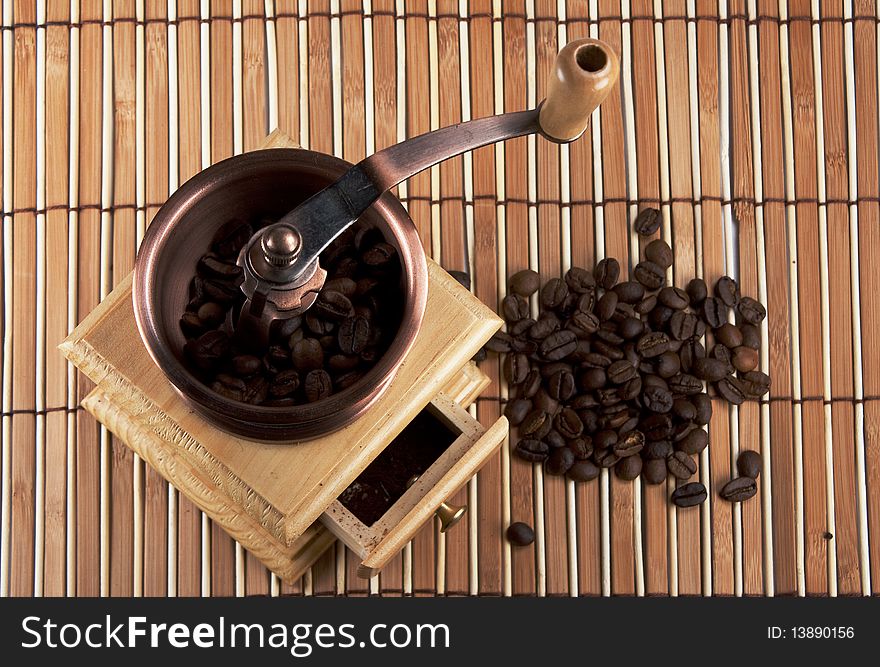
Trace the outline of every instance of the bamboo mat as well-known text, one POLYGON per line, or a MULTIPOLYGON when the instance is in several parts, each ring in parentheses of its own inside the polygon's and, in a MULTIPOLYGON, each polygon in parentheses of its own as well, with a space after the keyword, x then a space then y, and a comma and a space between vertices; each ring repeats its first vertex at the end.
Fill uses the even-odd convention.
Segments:
MULTIPOLYGON (((513 1, 316 0, 2 1, 2 17, 2 481, 0 594, 5 595, 566 595, 862 595, 880 591, 880 192, 878 125, 880 10, 874 2, 649 0, 513 1), (662 236, 676 248, 674 281, 735 275, 746 293, 768 304, 760 366, 774 377, 769 397, 737 408, 716 403, 709 448, 700 461, 700 479, 714 490, 729 478, 736 454, 745 447, 763 452, 765 470, 757 497, 741 506, 712 500, 698 510, 677 511, 665 501, 669 489, 603 478, 578 487, 511 457, 509 443, 452 501, 471 504, 467 519, 445 536, 428 525, 384 571, 369 582, 355 577, 357 559, 340 545, 293 586, 283 585, 78 406, 92 387, 62 359, 55 346, 131 269, 143 230, 171 190, 208 164, 253 147, 275 126, 307 147, 357 160, 382 147, 449 123, 533 106, 540 101, 555 53, 566 41, 589 35, 607 40, 621 55, 621 82, 581 140, 567 147, 525 137, 451 160, 398 187, 429 253, 445 267, 470 271, 478 297, 495 307, 509 274, 528 266, 547 276, 609 256, 637 261, 640 243, 628 226, 641 204, 662 207, 662 236), (501 536, 514 519, 536 526, 536 547, 512 550, 501 536)), ((494 358, 481 365, 495 381, 474 409, 483 424, 495 420, 506 392, 494 358)))

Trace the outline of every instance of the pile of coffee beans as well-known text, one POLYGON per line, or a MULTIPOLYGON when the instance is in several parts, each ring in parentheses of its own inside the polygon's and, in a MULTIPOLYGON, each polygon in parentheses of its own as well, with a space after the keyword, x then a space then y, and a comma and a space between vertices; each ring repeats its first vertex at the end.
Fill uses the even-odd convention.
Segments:
MULTIPOLYGON (((543 463, 547 473, 583 482, 597 478, 602 468, 612 468, 623 481, 641 476, 649 484, 661 484, 671 475, 678 485, 671 500, 680 507, 696 506, 707 498, 706 488, 698 482, 688 482, 697 472, 696 456, 709 445, 705 428, 713 414, 710 392, 735 405, 760 398, 770 390, 770 378, 758 369, 761 324, 767 310, 753 298, 741 296, 737 282, 724 275, 711 289, 701 278, 693 279, 684 289, 666 284, 666 274, 673 261, 673 250, 660 238, 646 244, 643 260, 634 267, 632 280, 620 281, 620 265, 615 258, 602 259, 592 271, 577 267, 542 284, 536 272, 525 269, 512 276, 500 309, 508 327, 491 338, 486 348, 504 355, 502 369, 511 391, 504 413, 519 432, 515 453, 528 462, 543 463), (529 299, 539 291, 540 313, 533 319, 529 299), (709 332, 715 343, 707 350, 703 341, 709 332), (738 324, 727 322, 732 309, 738 324)), ((755 478, 745 475, 730 483, 721 497, 736 502, 755 494, 755 478)), ((645 209, 633 225, 640 234, 653 234, 659 225, 659 210, 645 209)))
POLYGON ((327 279, 312 307, 300 316, 275 323, 266 347, 233 330, 245 298, 240 289, 244 274, 235 260, 256 229, 274 222, 266 219, 254 224, 236 218, 224 224, 214 236, 210 250, 199 259, 189 292, 189 301, 179 323, 186 340, 183 357, 190 371, 211 389, 229 399, 255 405, 285 407, 318 401, 355 384, 387 350, 399 327, 403 306, 400 278, 401 266, 395 248, 386 242, 379 230, 365 225, 349 228, 320 255, 320 264, 327 272, 327 279))

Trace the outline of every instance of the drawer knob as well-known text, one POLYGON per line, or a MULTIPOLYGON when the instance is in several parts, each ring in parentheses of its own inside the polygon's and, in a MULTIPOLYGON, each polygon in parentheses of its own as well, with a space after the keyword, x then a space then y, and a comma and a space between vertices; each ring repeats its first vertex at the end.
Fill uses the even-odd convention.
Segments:
MULTIPOLYGON (((467 511, 467 505, 458 506, 443 502, 438 508, 435 513, 440 521, 440 532, 444 533, 456 524, 457 524, 467 511)), ((419 475, 415 475, 407 481, 407 489, 419 479, 419 475)))

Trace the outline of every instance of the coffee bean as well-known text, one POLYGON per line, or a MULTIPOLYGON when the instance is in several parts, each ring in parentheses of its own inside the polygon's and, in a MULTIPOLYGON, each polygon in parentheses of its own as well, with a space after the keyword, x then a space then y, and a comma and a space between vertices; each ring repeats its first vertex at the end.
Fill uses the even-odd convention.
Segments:
POLYGON ((737 304, 737 311, 742 319, 749 324, 756 326, 760 324, 765 318, 767 313, 765 308, 761 303, 750 297, 742 297, 737 304))
POLYGON ((699 379, 689 374, 681 373, 669 379, 668 383, 670 391, 679 395, 694 395, 700 393, 703 388, 702 384, 699 379))
POLYGON ((704 280, 700 278, 695 278, 690 280, 685 290, 688 294, 691 305, 695 307, 695 308, 700 306, 708 295, 708 288, 704 280))
POLYGON ((535 538, 534 532, 532 528, 523 522, 515 522, 508 527, 505 534, 508 541, 515 546, 527 546, 533 543, 535 538))
POLYGON ((594 277, 597 284, 607 290, 611 289, 617 282, 620 272, 620 266, 617 260, 613 258, 605 258, 598 263, 594 270, 594 277))
POLYGON ((697 317, 690 313, 678 309, 670 318, 668 328, 672 338, 679 341, 683 341, 692 338, 695 334, 698 323, 697 317))
POLYGON ((617 294, 619 301, 625 304, 634 304, 639 302, 643 299, 645 291, 644 286, 639 282, 630 280, 630 281, 621 282, 614 286, 613 292, 617 294))
POLYGON ((642 477, 648 485, 655 485, 663 483, 667 477, 667 468, 665 460, 661 459, 649 459, 643 461, 642 477))
POLYGON ((606 291, 596 304, 596 314, 601 321, 607 321, 612 317, 616 309, 619 299, 617 293, 613 291, 606 291))
POLYGON ((657 295, 651 294, 640 301, 634 308, 635 312, 640 315, 646 315, 652 311, 658 304, 658 299, 657 295))
POLYGON ((643 465, 641 456, 635 455, 620 459, 615 466, 615 473, 618 478, 625 481, 631 481, 635 479, 641 474, 643 465))
POLYGON ((737 470, 741 476, 757 479, 761 473, 763 464, 762 459, 759 453, 753 450, 742 450, 737 459, 737 470))
POLYGON ((548 393, 554 398, 561 401, 567 401, 574 394, 576 389, 574 376, 572 372, 567 370, 560 370, 551 376, 548 383, 548 393))
POLYGON ((542 340, 556 331, 560 329, 560 321, 554 316, 541 316, 530 329, 528 333, 529 337, 537 341, 542 340))
POLYGON ((741 390, 746 399, 757 400, 769 392, 771 384, 771 380, 768 375, 760 371, 754 370, 739 374, 738 381, 741 390))
POLYGON ((714 385, 719 396, 733 405, 741 405, 745 399, 745 393, 738 379, 730 376, 727 376, 714 385))
POLYGON ((761 345, 760 332, 757 326, 747 323, 741 325, 740 329, 743 336, 742 345, 754 350, 759 350, 761 345))
POLYGON ((608 367, 607 372, 608 380, 618 385, 625 383, 633 379, 637 376, 637 370, 628 360, 621 360, 613 363, 608 367))
POLYGON ((518 426, 528 414, 532 411, 533 407, 532 402, 525 398, 520 398, 509 401, 506 406, 504 413, 508 420, 511 426, 518 426))
POLYGON ((682 421, 693 421, 697 415, 696 408, 692 402, 684 398, 676 398, 673 403, 672 413, 675 417, 682 421))
POLYGON ((666 466, 669 473, 677 479, 682 480, 690 479, 696 473, 697 467, 696 462, 686 453, 682 451, 676 451, 666 456, 666 466))
POLYGON ((735 370, 732 364, 732 356, 729 349, 721 344, 716 344, 712 349, 708 358, 716 359, 724 364, 727 374, 733 374, 735 370))
POLYGON ((597 478, 602 470, 590 460, 576 460, 568 470, 566 474, 568 478, 576 482, 587 482, 597 478))
POLYGON ((576 460, 582 460, 587 459, 593 454, 593 449, 592 438, 588 435, 581 435, 581 436, 571 439, 567 442, 567 445, 574 455, 576 460))
POLYGON ((672 316, 676 311, 661 304, 658 304, 648 315, 648 323, 650 327, 657 331, 664 329, 672 316))
POLYGON ((662 332, 651 332, 642 336, 637 342, 636 347, 639 354, 644 358, 650 358, 659 356, 669 349, 669 340, 666 334, 662 332))
POLYGON ((527 335, 531 328, 536 322, 533 318, 523 318, 509 325, 508 332, 515 337, 522 337, 527 335))
POLYGON ((541 440, 527 438, 519 440, 515 448, 515 453, 521 458, 529 462, 536 463, 540 463, 547 459, 550 449, 548 445, 541 440))
POLYGON ((366 348, 371 336, 371 329, 369 321, 362 317, 356 317, 345 320, 340 326, 337 337, 338 347, 345 355, 355 355, 359 354, 366 348))
POLYGON ((713 297, 706 297, 702 304, 702 315, 704 320, 708 326, 714 329, 722 326, 725 322, 727 315, 727 310, 722 301, 713 297))
POLYGON ((182 331, 187 338, 194 338, 199 336, 204 330, 204 324, 196 313, 190 312, 185 312, 180 320, 180 327, 182 331))
POLYGON ((640 236, 651 236, 659 230, 662 219, 660 211, 655 208, 644 208, 638 214, 633 224, 633 228, 640 236))
POLYGON ((235 374, 241 376, 251 376, 262 368, 262 362, 258 357, 251 355, 239 355, 232 358, 232 367, 235 374))
POLYGON ((649 386, 644 388, 641 396, 644 407, 653 412, 658 413, 666 413, 670 411, 672 407, 673 399, 671 392, 660 387, 654 386, 649 386))
POLYGON ((640 337, 644 331, 644 325, 641 319, 634 317, 627 317, 618 325, 618 330, 621 336, 622 337, 627 340, 631 340, 640 337))
POLYGON ((235 284, 215 279, 207 279, 202 282, 205 298, 213 301, 225 306, 229 306, 238 298, 243 295, 235 284))
POLYGON ((342 320, 354 316, 353 307, 350 299, 341 293, 329 290, 323 290, 319 295, 312 308, 314 314, 331 321, 338 322, 342 320))
POLYGON ((211 385, 211 389, 217 393, 231 400, 239 401, 243 401, 244 393, 246 389, 246 384, 242 379, 233 377, 225 374, 219 374, 216 379, 211 385))
POLYGON ((537 292, 540 286, 540 276, 535 271, 528 269, 524 269, 514 274, 510 279, 509 284, 512 291, 517 294, 524 297, 528 297, 537 292))
POLYGON ((712 404, 708 395, 704 393, 700 393, 689 397, 689 399, 694 405, 696 409, 696 416, 693 421, 698 425, 703 426, 708 424, 712 415, 712 404))
POLYGON ((693 373, 694 363, 699 359, 705 357, 705 349, 702 344, 697 340, 692 339, 684 342, 679 352, 679 356, 681 363, 682 370, 686 372, 693 373))
POLYGON ((257 405, 264 403, 269 394, 269 382, 261 375, 256 375, 248 379, 246 383, 246 387, 241 400, 246 403, 257 405))
POLYGON ((757 484, 754 478, 748 477, 738 477, 733 479, 723 486, 719 492, 719 496, 724 500, 731 502, 741 502, 747 500, 757 494, 757 484))
POLYGON ((675 448, 680 451, 690 455, 698 454, 708 446, 708 434, 703 430, 699 428, 693 428, 680 440, 676 443, 675 448))
POLYGON ((303 383, 306 398, 310 402, 314 402, 328 397, 332 392, 332 382, 328 373, 322 369, 317 369, 308 372, 303 383))
POLYGON ((552 450, 546 462, 545 469, 548 474, 559 476, 564 474, 571 468, 575 461, 574 454, 567 448, 564 447, 552 450))
POLYGON ((641 453, 643 458, 647 460, 663 460, 665 466, 665 460, 673 451, 672 443, 668 440, 657 440, 648 442, 647 442, 641 453))
POLYGON ((757 351, 751 348, 743 346, 739 346, 733 350, 731 361, 736 370, 743 373, 754 370, 758 366, 759 356, 757 351))
POLYGON ((547 336, 539 345, 539 351, 542 356, 547 359, 553 361, 559 360, 564 358, 574 351, 577 345, 577 337, 573 332, 566 330, 561 330, 547 336))
POLYGON ((384 267, 390 264, 392 260, 396 257, 396 249, 388 243, 380 242, 365 252, 362 256, 363 263, 371 267, 384 267))
POLYGON ((734 349, 742 344, 742 334, 738 327, 729 323, 725 323, 714 331, 715 339, 729 349, 734 349))
POLYGON ((632 430, 614 444, 613 448, 615 453, 622 458, 633 456, 641 452, 645 445, 645 435, 640 431, 636 430, 632 430))
POLYGON ((726 306, 731 308, 736 306, 740 298, 740 294, 739 287, 735 280, 728 276, 723 276, 716 282, 714 291, 716 297, 720 299, 726 306))
POLYGON ((508 294, 502 301, 502 312, 505 319, 509 322, 515 322, 529 316, 529 304, 525 297, 515 294, 508 294))
POLYGON ((463 271, 453 270, 449 270, 448 273, 460 284, 466 289, 469 290, 471 289, 471 279, 469 274, 463 271))
POLYGON ((231 344, 228 336, 223 331, 210 331, 187 343, 184 350, 188 359, 194 363, 196 367, 203 371, 213 371, 230 352, 231 344))
POLYGON ((680 356, 672 352, 668 351, 658 356, 655 365, 657 375, 665 379, 671 378, 680 372, 681 366, 680 356))
POLYGON ((578 336, 585 337, 598 331, 600 324, 599 318, 594 314, 577 311, 569 318, 568 328, 573 331, 578 336))
POLYGON ((533 397, 541 387, 542 379, 539 369, 531 368, 519 388, 518 397, 528 399, 533 397))
POLYGON ((641 420, 639 427, 648 440, 664 440, 670 436, 672 428, 672 421, 668 415, 660 414, 651 414, 641 420))
POLYGON ((203 325, 208 328, 216 328, 225 321, 226 317, 227 309, 219 304, 212 302, 206 302, 199 307, 197 314, 203 325))
POLYGON ((291 355, 294 367, 299 371, 304 373, 318 369, 323 365, 324 357, 324 351, 318 340, 313 338, 304 338, 295 345, 292 350, 291 355))
POLYGON ((524 354, 510 354, 505 357, 504 364, 504 375, 508 382, 512 384, 518 384, 524 381, 529 372, 530 368, 528 357, 524 354))
POLYGON ((633 272, 636 280, 650 290, 658 289, 664 285, 665 281, 665 270, 654 262, 646 260, 637 264, 633 272))
POLYGON ((559 278, 555 278, 547 281, 541 291, 541 303, 543 307, 552 309, 561 306, 570 293, 565 282, 559 278))
POLYGON ((554 416, 560 409, 560 405, 558 401, 554 399, 542 388, 535 395, 532 400, 535 408, 547 412, 550 417, 554 416))
POLYGON ((513 340, 512 336, 506 332, 502 331, 497 331, 487 342, 485 347, 493 352, 504 353, 511 351, 511 344, 513 340))
POLYGON ((547 411, 539 408, 532 410, 523 420, 519 426, 519 432, 523 435, 530 435, 539 432, 549 420, 550 416, 547 411))
POLYGON ((594 453, 594 462, 601 468, 610 468, 616 465, 620 458, 620 457, 616 455, 612 449, 607 449, 605 450, 596 450, 594 453))
POLYGON ((288 369, 280 372, 274 377, 269 385, 268 391, 270 396, 274 398, 283 398, 288 397, 295 393, 299 387, 300 383, 299 375, 296 370, 288 369))
POLYGON ((579 294, 584 294, 594 289, 596 284, 595 279, 592 273, 581 267, 573 267, 566 272, 564 279, 570 291, 579 294))
POLYGON ((553 449, 567 446, 567 441, 557 430, 551 429, 543 439, 549 447, 553 449))
POLYGON ((222 225, 215 234, 212 241, 212 250, 221 257, 228 259, 235 259, 240 251, 253 235, 253 230, 250 224, 239 219, 232 219, 222 225))
POLYGON ((728 374, 728 369, 726 364, 722 361, 711 358, 705 358, 701 359, 697 359, 692 365, 693 374, 700 379, 709 382, 718 382, 728 374))
POLYGON ((683 508, 695 506, 704 502, 708 496, 705 487, 700 482, 690 482, 679 487, 672 493, 671 500, 677 506, 683 508))
POLYGON ((511 344, 511 348, 514 353, 521 353, 530 356, 534 355, 538 349, 538 344, 533 340, 521 338, 514 338, 511 344))
POLYGON ((569 440, 579 437, 583 431, 583 424, 576 411, 570 408, 564 408, 557 416, 555 422, 556 428, 563 437, 569 440))
POLYGON ((661 239, 656 239, 647 244, 644 251, 645 258, 661 267, 664 270, 668 269, 673 264, 673 251, 665 241, 661 239))

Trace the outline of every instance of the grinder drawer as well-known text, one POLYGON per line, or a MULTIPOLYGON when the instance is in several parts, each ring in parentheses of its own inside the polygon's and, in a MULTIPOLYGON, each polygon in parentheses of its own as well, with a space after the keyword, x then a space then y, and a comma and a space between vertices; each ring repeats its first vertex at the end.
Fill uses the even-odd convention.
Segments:
POLYGON ((503 416, 487 429, 444 393, 439 393, 420 414, 321 515, 320 521, 362 559, 357 575, 366 578, 373 576, 408 542, 443 502, 453 495, 485 462, 500 445, 508 431, 508 422, 503 416), (406 479, 419 474, 417 481, 407 488, 406 479))

